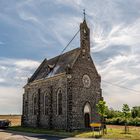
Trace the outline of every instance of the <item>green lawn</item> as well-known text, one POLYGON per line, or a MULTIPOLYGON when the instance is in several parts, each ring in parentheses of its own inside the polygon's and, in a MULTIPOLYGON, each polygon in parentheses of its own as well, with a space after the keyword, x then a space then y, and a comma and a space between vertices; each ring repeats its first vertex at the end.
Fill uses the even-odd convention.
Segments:
POLYGON ((124 126, 108 126, 108 131, 107 135, 104 136, 104 138, 111 138, 109 139, 113 138, 111 139, 115 138, 118 139, 133 140, 140 140, 140 127, 129 126, 129 133, 128 134, 124 134, 124 126))
POLYGON ((24 127, 18 126, 14 126, 7 129, 10 130, 15 131, 26 132, 40 134, 47 134, 57 136, 65 136, 63 137, 67 136, 65 137, 70 137, 74 136, 74 133, 67 132, 63 130, 49 130, 41 128, 36 128, 24 127))
MULTIPOLYGON (((107 128, 107 134, 103 136, 102 137, 106 139, 115 139, 120 140, 118 139, 129 140, 140 140, 140 127, 136 127, 132 126, 129 127, 129 132, 128 134, 124 134, 124 126, 114 126, 116 125, 112 126, 110 124, 107 128)), ((86 132, 78 134, 77 133, 76 137, 91 137, 93 136, 93 132, 86 132)), ((98 133, 94 134, 97 135, 97 134, 98 133)))
MULTIPOLYGON (((80 131, 68 132, 61 130, 50 130, 35 128, 27 128, 19 126, 15 126, 17 127, 10 127, 9 130, 20 131, 25 132, 29 132, 41 134, 46 134, 58 136, 71 137, 79 137, 90 138, 94 136, 98 136, 98 135, 97 131, 93 136, 93 132, 92 131, 84 132, 80 131)), ((114 126, 109 125, 107 130, 107 134, 103 136, 103 138, 110 139, 115 139, 119 140, 117 139, 132 140, 140 140, 140 127, 129 127, 129 132, 128 134, 124 134, 124 127, 122 126, 114 126)))

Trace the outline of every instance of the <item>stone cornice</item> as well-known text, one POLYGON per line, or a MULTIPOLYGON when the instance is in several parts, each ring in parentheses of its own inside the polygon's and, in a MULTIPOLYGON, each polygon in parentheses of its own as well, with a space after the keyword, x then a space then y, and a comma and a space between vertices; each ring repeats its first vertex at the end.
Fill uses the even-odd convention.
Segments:
POLYGON ((48 81, 54 80, 54 79, 62 77, 60 76, 65 76, 66 74, 66 72, 62 73, 60 73, 55 75, 51 77, 39 79, 38 80, 34 80, 33 82, 27 84, 22 88, 27 88, 31 85, 36 85, 34 84, 42 83, 48 81))

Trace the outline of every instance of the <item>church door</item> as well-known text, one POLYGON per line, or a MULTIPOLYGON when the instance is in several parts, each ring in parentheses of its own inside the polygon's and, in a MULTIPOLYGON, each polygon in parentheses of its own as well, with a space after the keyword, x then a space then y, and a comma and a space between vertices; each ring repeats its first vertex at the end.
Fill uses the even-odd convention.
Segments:
POLYGON ((88 128, 90 127, 90 117, 89 113, 85 113, 85 127, 88 128))

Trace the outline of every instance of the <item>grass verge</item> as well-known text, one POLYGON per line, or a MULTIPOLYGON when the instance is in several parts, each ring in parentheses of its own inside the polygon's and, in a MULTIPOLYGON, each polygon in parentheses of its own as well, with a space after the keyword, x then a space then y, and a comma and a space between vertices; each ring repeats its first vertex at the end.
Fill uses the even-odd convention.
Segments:
POLYGON ((34 128, 28 127, 16 126, 12 126, 14 127, 9 127, 8 130, 16 131, 21 132, 35 133, 38 134, 46 134, 55 136, 68 137, 72 137, 78 132, 67 132, 63 130, 50 130, 43 128, 34 128))
MULTIPOLYGON (((27 132, 41 134, 46 134, 55 136, 68 137, 72 137, 87 138, 91 138, 95 136, 99 136, 99 133, 96 132, 93 136, 93 132, 91 131, 84 132, 82 131, 67 132, 63 130, 50 130, 38 128, 30 128, 18 126, 13 126, 15 127, 11 127, 7 129, 15 131, 27 132)), ((129 127, 129 132, 128 134, 124 134, 124 126, 117 126, 109 125, 107 130, 107 134, 103 136, 103 138, 108 139, 115 139, 120 140, 118 139, 129 140, 140 140, 140 127, 129 127)))

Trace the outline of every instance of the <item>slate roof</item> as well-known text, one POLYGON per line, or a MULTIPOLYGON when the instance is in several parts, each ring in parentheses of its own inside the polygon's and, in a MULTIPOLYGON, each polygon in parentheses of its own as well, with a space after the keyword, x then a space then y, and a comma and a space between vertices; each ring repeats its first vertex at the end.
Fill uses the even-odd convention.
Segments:
POLYGON ((41 64, 37 69, 34 74, 33 74, 29 80, 29 82, 31 82, 35 80, 38 80, 44 78, 52 77, 56 75, 57 74, 61 73, 66 72, 66 69, 68 65, 69 65, 71 68, 78 57, 80 53, 80 48, 75 48, 77 49, 72 50, 61 55, 60 55, 48 60, 46 59, 44 59, 44 60, 41 64))

